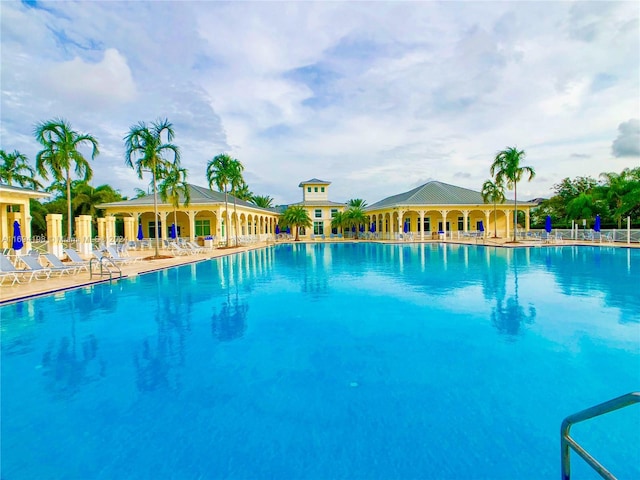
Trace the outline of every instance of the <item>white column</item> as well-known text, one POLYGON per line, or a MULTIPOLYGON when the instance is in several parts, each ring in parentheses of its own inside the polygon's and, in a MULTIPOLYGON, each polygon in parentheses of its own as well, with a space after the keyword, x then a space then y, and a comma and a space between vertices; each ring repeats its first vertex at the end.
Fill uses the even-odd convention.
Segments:
POLYGON ((63 253, 62 236, 62 214, 48 214, 46 216, 48 248, 48 252, 60 257, 63 253))

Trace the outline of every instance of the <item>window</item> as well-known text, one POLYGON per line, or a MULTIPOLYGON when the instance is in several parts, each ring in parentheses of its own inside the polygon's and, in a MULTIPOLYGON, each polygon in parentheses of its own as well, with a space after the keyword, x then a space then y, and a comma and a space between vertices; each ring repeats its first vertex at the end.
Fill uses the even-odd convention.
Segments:
POLYGON ((333 218, 337 215, 338 211, 338 209, 331 209, 331 218, 333 218))
MULTIPOLYGON (((155 222, 149 222, 148 227, 148 238, 156 238, 155 234, 156 232, 155 226, 155 222)), ((159 226, 159 232, 163 231, 162 230, 162 224, 160 221, 159 226)))
POLYGON ((314 192, 317 193, 318 191, 318 187, 314 187, 314 192))
POLYGON ((309 192, 311 192, 311 187, 307 187, 307 192, 311 193, 309 192))
MULTIPOLYGON (((438 224, 438 229, 441 233, 443 230, 443 226, 442 221, 439 221, 438 224)), ((446 224, 446 231, 449 232, 450 230, 450 222, 447 221, 446 224)))
POLYGON ((206 236, 211 235, 210 220, 195 220, 195 236, 206 236))
POLYGON ((322 210, 320 209, 315 209, 315 215, 314 213, 315 218, 322 218, 322 210))
POLYGON ((314 234, 317 235, 323 235, 324 233, 324 227, 323 222, 314 222, 314 234))
POLYGON ((325 187, 321 187, 321 192, 325 192, 325 187))
POLYGON ((464 229, 464 217, 458 217, 458 225, 457 227, 458 231, 463 231, 464 229))
POLYGON ((424 227, 424 232, 430 232, 430 217, 426 217, 425 216, 423 225, 424 227))

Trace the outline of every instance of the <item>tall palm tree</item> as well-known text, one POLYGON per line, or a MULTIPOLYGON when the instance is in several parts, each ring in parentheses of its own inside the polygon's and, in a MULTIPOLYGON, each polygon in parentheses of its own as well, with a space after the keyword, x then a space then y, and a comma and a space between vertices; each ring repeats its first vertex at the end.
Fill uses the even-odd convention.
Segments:
POLYGON ((244 167, 240 161, 236 159, 232 159, 231 166, 229 173, 229 180, 233 197, 234 209, 235 240, 238 245, 238 225, 237 206, 236 201, 239 189, 246 187, 248 191, 248 187, 244 181, 242 174, 244 167))
POLYGON ((356 199, 351 199, 347 202, 347 206, 350 207, 355 207, 363 209, 367 206, 367 202, 365 200, 358 198, 354 198, 356 199))
POLYGON ((295 241, 300 241, 299 236, 299 228, 302 227, 310 228, 313 224, 308 212, 304 207, 298 205, 289 206, 282 214, 282 224, 285 226, 290 226, 295 227, 295 241))
POLYGON ((0 149, 0 159, 3 161, 0 165, 0 181, 10 185, 14 182, 22 187, 29 186, 34 189, 43 187, 35 178, 36 171, 29 165, 27 156, 15 150, 10 154, 0 149))
POLYGON ((358 240, 359 227, 368 223, 367 216, 362 208, 356 206, 352 206, 345 211, 342 216, 343 218, 343 224, 348 228, 355 227, 355 239, 358 240))
POLYGON ((186 208, 190 202, 190 196, 189 187, 187 181, 187 169, 180 167, 176 162, 172 163, 167 171, 163 173, 163 178, 161 182, 158 186, 158 191, 163 202, 168 202, 173 206, 174 212, 174 223, 177 229, 177 209, 180 205, 180 196, 183 196, 183 204, 186 208))
POLYGON ((250 202, 253 198, 253 194, 250 190, 247 184, 243 178, 241 185, 235 188, 234 189, 232 194, 238 199, 250 202))
POLYGON ((482 186, 481 194, 484 202, 492 202, 494 206, 494 238, 497 238, 497 208, 496 203, 504 203, 505 199, 504 191, 504 187, 502 184, 496 183, 490 180, 486 180, 482 186))
POLYGON ((210 189, 213 189, 214 184, 218 189, 218 191, 223 191, 225 196, 225 224, 226 246, 229 247, 229 234, 228 193, 228 189, 230 182, 230 178, 232 174, 232 165, 233 159, 227 154, 219 154, 207 163, 206 174, 210 189))
POLYGON ((99 146, 97 140, 91 135, 79 133, 73 130, 68 122, 63 119, 55 119, 50 121, 37 124, 34 133, 37 140, 44 148, 36 156, 36 170, 44 179, 48 179, 48 170, 52 173, 54 180, 59 181, 66 181, 67 199, 67 237, 72 238, 71 185, 71 169, 73 164, 76 175, 86 181, 91 180, 93 172, 88 161, 77 149, 84 144, 89 144, 92 148, 91 159, 95 159, 99 152, 99 146))
POLYGON ((638 189, 638 183, 640 180, 640 167, 633 169, 626 168, 619 174, 612 172, 601 173, 600 176, 604 181, 604 186, 605 196, 612 206, 613 216, 617 223, 619 228, 621 228, 622 218, 624 214, 628 212, 633 204, 640 196, 638 189))
POLYGON ((331 228, 336 230, 345 227, 345 223, 344 212, 337 211, 333 216, 331 222, 331 228))
POLYGON ((267 195, 266 196, 254 195, 253 195, 250 200, 253 203, 257 206, 263 208, 272 208, 273 198, 267 195))
POLYGON ((154 198, 155 242, 155 256, 159 258, 159 242, 160 236, 159 223, 157 182, 160 176, 170 168, 170 162, 163 156, 168 153, 173 154, 173 163, 179 167, 180 161, 180 152, 178 147, 171 143, 174 137, 173 125, 167 119, 161 120, 160 119, 147 126, 143 121, 130 127, 129 133, 124 137, 125 147, 125 165, 135 169, 141 180, 144 172, 151 172, 154 198))
POLYGON ((514 189, 514 227, 513 240, 515 243, 517 236, 517 184, 525 174, 528 174, 528 181, 530 181, 536 176, 533 167, 527 166, 521 166, 520 163, 525 157, 525 152, 514 147, 510 147, 497 153, 493 163, 490 168, 491 175, 495 177, 497 183, 514 189))
POLYGON ((74 216, 81 215, 90 215, 92 218, 92 224, 95 228, 99 211, 95 205, 123 200, 122 195, 110 185, 104 184, 94 188, 86 182, 72 182, 72 193, 73 197, 72 204, 73 212, 74 216))

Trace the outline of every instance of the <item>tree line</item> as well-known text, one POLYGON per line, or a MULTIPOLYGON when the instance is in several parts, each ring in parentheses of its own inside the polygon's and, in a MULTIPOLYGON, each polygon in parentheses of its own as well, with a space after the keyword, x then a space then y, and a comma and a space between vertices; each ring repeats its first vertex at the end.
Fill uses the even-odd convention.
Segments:
MULTIPOLYGON (((77 132, 65 119, 58 118, 35 125, 34 132, 35 140, 43 147, 35 156, 35 168, 31 165, 27 156, 16 150, 12 152, 0 150, 0 183, 44 190, 54 194, 54 198, 48 202, 31 201, 32 231, 36 235, 46 232, 45 216, 50 213, 61 213, 66 221, 65 235, 69 237, 73 235, 72 219, 77 215, 86 214, 96 217, 98 212, 95 205, 127 199, 117 190, 108 185, 93 187, 89 184, 94 173, 89 160, 95 160, 100 153, 98 140, 93 135, 77 132), (37 178, 38 175, 44 182, 52 176, 52 183, 45 187, 37 178), (90 147, 89 159, 83 152, 84 147, 90 147)), ((124 137, 124 163, 135 171, 140 179, 150 174, 150 188, 154 197, 154 214, 158 217, 158 196, 165 202, 171 203, 174 208, 174 219, 181 200, 186 207, 190 201, 187 181, 188 171, 180 165, 180 148, 173 142, 175 134, 172 124, 166 119, 160 119, 150 123, 140 122, 132 126, 124 137)), ((261 208, 272 208, 273 199, 269 196, 254 195, 243 178, 244 165, 238 160, 223 152, 209 160, 206 167, 206 177, 210 188, 225 193, 225 206, 229 193, 236 199, 248 201, 261 208)), ((160 237, 158 230, 160 222, 156 222, 156 238, 160 237)), ((137 190, 137 196, 146 195, 145 191, 137 190)))

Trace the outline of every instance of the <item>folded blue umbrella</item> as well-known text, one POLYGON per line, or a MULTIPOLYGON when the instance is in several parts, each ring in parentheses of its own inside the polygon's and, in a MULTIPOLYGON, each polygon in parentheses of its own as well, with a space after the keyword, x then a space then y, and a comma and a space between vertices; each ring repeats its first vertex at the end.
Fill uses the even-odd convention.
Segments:
POLYGON ((601 228, 601 220, 600 215, 596 215, 595 222, 593 229, 596 232, 600 232, 601 228))
POLYGON ((478 229, 480 232, 484 232, 485 231, 483 223, 483 221, 479 221, 478 224, 478 229))
POLYGON ((16 220, 13 225, 14 232, 13 239, 12 248, 16 251, 22 249, 24 245, 22 238, 21 232, 20 223, 16 220))
POLYGON ((547 215, 545 223, 545 230, 548 234, 549 233, 552 231, 552 221, 550 215, 547 215))
POLYGON ((144 238, 142 224, 139 224, 138 227, 137 239, 140 240, 141 240, 144 238))

